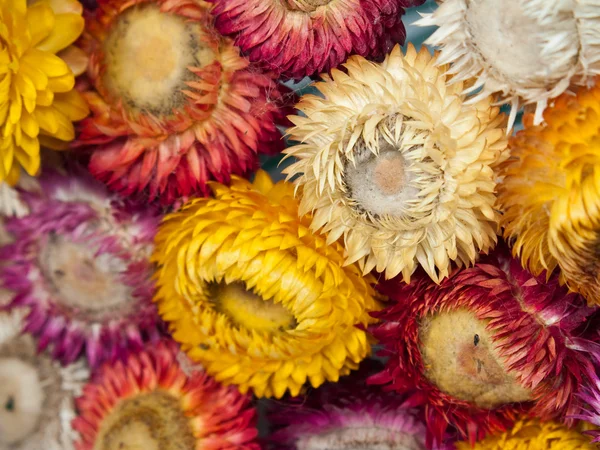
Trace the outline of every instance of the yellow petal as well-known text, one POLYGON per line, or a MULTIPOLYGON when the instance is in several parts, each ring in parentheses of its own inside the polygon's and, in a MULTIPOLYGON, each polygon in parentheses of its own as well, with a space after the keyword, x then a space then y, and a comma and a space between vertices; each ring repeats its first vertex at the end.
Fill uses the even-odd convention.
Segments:
POLYGON ((52 9, 47 3, 39 3, 29 7, 27 10, 27 25, 29 33, 31 37, 31 45, 35 46, 49 35, 52 31, 55 25, 55 17, 52 9))
POLYGON ((50 53, 39 50, 35 48, 29 48, 23 56, 22 59, 25 63, 42 70, 48 77, 62 77, 71 73, 66 63, 57 56, 50 53))
POLYGON ((49 89, 56 93, 62 93, 67 92, 73 89, 75 84, 75 79, 69 70, 69 73, 62 76, 58 77, 49 78, 48 83, 48 89, 49 89))
POLYGON ((41 91, 47 88, 48 81, 48 77, 44 73, 44 72, 34 66, 28 64, 23 61, 21 61, 19 70, 21 74, 29 79, 35 86, 36 90, 41 91))
POLYGON ((54 108, 52 107, 39 107, 35 110, 34 115, 39 124, 41 132, 50 136, 66 141, 70 141, 74 139, 74 129, 71 121, 63 114, 54 108))
POLYGON ((89 109, 87 104, 79 92, 75 90, 72 90, 66 93, 61 93, 56 95, 54 101, 53 106, 72 121, 76 121, 81 120, 89 114, 89 109))
POLYGON ((88 58, 85 52, 77 47, 72 45, 63 50, 57 54, 69 67, 74 75, 78 76, 82 74, 87 70, 88 58))
POLYGON ((55 17, 55 25, 50 34, 41 42, 37 46, 38 49, 52 53, 56 53, 66 48, 74 42, 80 35, 84 27, 84 20, 80 15, 72 14, 62 14, 55 17))
POLYGON ((15 157, 28 174, 32 176, 36 175, 40 165, 39 142, 36 138, 32 139, 24 135, 20 147, 15 147, 15 157))
POLYGON ((33 138, 37 137, 39 131, 39 127, 38 123, 32 115, 26 112, 21 117, 20 125, 23 132, 30 137, 33 138))

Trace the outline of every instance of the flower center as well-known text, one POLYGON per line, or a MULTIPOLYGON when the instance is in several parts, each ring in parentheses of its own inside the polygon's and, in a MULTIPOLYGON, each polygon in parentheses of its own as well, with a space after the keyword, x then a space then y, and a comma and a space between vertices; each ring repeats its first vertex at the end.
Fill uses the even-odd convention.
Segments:
POLYGON ((121 275, 127 268, 126 263, 121 259, 110 253, 97 253, 95 246, 88 243, 75 243, 60 235, 51 234, 40 255, 40 263, 44 276, 51 286, 55 294, 55 300, 69 309, 97 318, 117 308, 121 311, 131 296, 131 288, 125 285, 120 279, 121 275))
POLYGON ((215 284, 210 287, 211 293, 211 298, 215 309, 225 315, 237 325, 249 329, 268 332, 289 330, 295 328, 297 324, 296 320, 293 314, 282 305, 274 302, 273 300, 266 300, 247 289, 243 283, 223 284, 215 284))
POLYGON ((390 145, 386 143, 380 150, 379 155, 374 155, 369 149, 359 149, 356 154, 356 165, 348 162, 345 169, 345 179, 348 190, 349 197, 356 202, 360 208, 374 215, 385 215, 400 216, 404 214, 407 201, 416 194, 413 189, 406 189, 410 176, 406 168, 406 161, 402 154, 390 145))
POLYGON ((393 429, 383 428, 373 426, 369 427, 355 426, 357 427, 340 428, 323 434, 307 435, 301 437, 296 443, 297 450, 425 450, 424 443, 418 441, 415 436, 406 434, 393 429))
POLYGON ((103 420, 93 450, 168 450, 172 449, 193 450, 198 446, 190 424, 182 408, 180 400, 166 392, 156 391, 150 393, 140 394, 120 401, 112 412, 103 420))
POLYGON ((563 10, 553 7, 547 13, 538 7, 533 8, 520 0, 508 0, 500 2, 493 0, 469 0, 466 15, 467 24, 476 50, 490 67, 496 76, 522 88, 544 87, 565 77, 576 66, 579 49, 579 40, 576 20, 573 16, 572 7, 567 2, 563 10), (551 42, 551 37, 561 36, 560 43, 551 42))
POLYGON ((36 368, 30 364, 13 357, 0 358, 0 441, 1 447, 9 446, 25 439, 32 434, 37 427, 42 413, 45 396, 36 368))
POLYGON ((161 113, 170 114, 174 108, 180 107, 185 101, 185 96, 181 91, 189 88, 185 83, 194 79, 194 74, 187 68, 191 66, 200 67, 210 64, 216 59, 211 49, 202 45, 204 34, 200 24, 176 15, 160 11, 158 7, 151 5, 129 8, 123 13, 112 27, 104 44, 104 49, 106 69, 103 81, 110 93, 118 99, 123 99, 123 105, 132 109, 144 110, 156 114, 161 113))
POLYGON ((334 0, 282 0, 284 5, 289 9, 295 11, 300 11, 310 13, 316 11, 319 7, 326 6, 334 0))
POLYGON ((425 376, 442 391, 459 399, 470 402, 482 408, 493 408, 503 404, 530 400, 532 393, 517 382, 514 376, 508 373, 494 347, 491 334, 487 329, 487 322, 479 319, 471 312, 465 309, 459 309, 455 311, 446 311, 426 318, 421 322, 420 331, 421 352, 425 369, 425 376))

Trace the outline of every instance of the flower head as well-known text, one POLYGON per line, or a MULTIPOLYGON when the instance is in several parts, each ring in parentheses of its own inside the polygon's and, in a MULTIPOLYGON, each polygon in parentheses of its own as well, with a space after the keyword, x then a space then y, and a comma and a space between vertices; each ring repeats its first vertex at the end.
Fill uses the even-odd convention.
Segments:
POLYGON ((0 259, 9 260, 10 264, 0 265, 0 278, 5 288, 15 293, 9 306, 13 309, 28 308, 29 312, 25 320, 25 330, 38 337, 40 349, 51 346, 53 356, 66 364, 72 362, 83 352, 93 366, 104 360, 119 357, 128 349, 140 349, 144 340, 157 338, 159 333, 156 309, 151 300, 153 295, 152 266, 149 260, 159 216, 157 211, 140 207, 107 194, 102 184, 75 175, 66 177, 46 172, 40 180, 43 194, 23 194, 31 213, 21 218, 11 218, 6 221, 6 229, 14 238, 13 242, 0 248, 0 259))
POLYGON ((74 441, 76 434, 71 427, 71 422, 75 416, 74 396, 80 395, 82 388, 88 377, 88 371, 81 361, 63 368, 45 353, 38 354, 33 338, 28 335, 20 335, 20 314, 7 315, 3 313, 0 317, 0 450, 74 450, 74 441))
POLYGON ((511 259, 507 251, 501 246, 496 252, 483 258, 472 268, 457 271, 437 286, 424 276, 417 277, 409 286, 392 280, 382 284, 381 288, 394 302, 390 307, 374 315, 384 321, 372 329, 373 333, 390 356, 386 369, 370 380, 375 383, 388 385, 387 389, 401 391, 416 389, 422 393, 432 440, 440 440, 449 423, 456 427, 460 435, 473 442, 489 432, 504 431, 516 417, 517 412, 530 409, 531 414, 543 419, 562 418, 577 411, 581 404, 574 394, 592 367, 590 352, 597 351, 593 343, 583 337, 583 330, 591 310, 586 307, 583 299, 561 287, 555 276, 546 282, 544 277, 534 277, 521 267, 518 260, 511 259))
POLYGON ((379 389, 365 386, 365 378, 379 365, 370 361, 362 364, 360 370, 346 377, 340 378, 338 383, 329 383, 307 395, 284 401, 272 402, 269 414, 269 422, 276 430, 268 440, 273 448, 289 450, 342 450, 356 448, 425 450, 425 429, 424 418, 419 409, 412 408, 409 397, 383 392, 379 389))
POLYGON ((342 249, 340 244, 326 245, 324 238, 312 234, 308 229, 310 217, 298 218, 298 206, 293 195, 293 186, 284 182, 273 184, 266 173, 258 172, 254 185, 235 177, 230 188, 213 183, 214 199, 196 199, 185 205, 181 211, 171 214, 163 221, 156 238, 157 244, 153 259, 159 264, 156 299, 161 316, 169 323, 174 337, 193 360, 200 362, 209 374, 226 384, 237 384, 244 393, 251 387, 257 396, 280 397, 288 390, 296 396, 307 381, 315 387, 349 373, 371 351, 366 332, 354 326, 370 322, 367 311, 376 309, 377 304, 371 284, 375 280, 370 277, 363 278, 357 266, 341 267, 342 249))
POLYGON ((547 422, 542 422, 536 419, 520 419, 508 431, 492 435, 477 443, 474 446, 466 442, 459 442, 455 445, 457 450, 502 450, 506 449, 515 450, 593 450, 598 449, 588 437, 576 428, 571 429, 562 424, 553 421, 547 422))
POLYGON ((370 58, 380 58, 387 54, 396 43, 403 44, 406 34, 401 18, 405 8, 420 5, 424 0, 242 0, 207 0, 214 4, 213 13, 216 17, 216 27, 221 33, 234 36, 236 44, 254 61, 275 72, 287 77, 298 79, 328 71, 342 64, 351 53, 370 58))
POLYGON ((571 290, 582 293, 589 303, 600 304, 600 285, 597 274, 600 269, 597 254, 600 237, 600 155, 598 151, 600 140, 600 84, 590 89, 580 89, 576 96, 566 94, 558 98, 544 113, 545 122, 539 126, 534 126, 530 117, 526 117, 524 129, 510 140, 511 158, 502 167, 503 182, 499 187, 498 203, 504 212, 501 223, 504 227, 504 235, 513 245, 513 251, 535 275, 545 270, 550 273, 558 267, 561 279, 571 290))
POLYGON ((124 362, 103 365, 91 382, 85 386, 83 394, 76 402, 80 415, 73 423, 74 428, 80 433, 81 437, 76 446, 76 450, 192 449, 197 450, 222 449, 259 450, 258 445, 254 442, 257 432, 255 425, 255 410, 250 405, 250 398, 239 393, 236 389, 223 387, 199 370, 187 375, 179 365, 176 346, 171 342, 162 342, 137 353, 130 354, 124 362))
POLYGON ((440 26, 425 43, 441 47, 440 64, 452 63, 449 72, 457 82, 476 78, 469 92, 482 88, 472 101, 497 93, 501 94, 503 100, 512 103, 511 128, 520 102, 538 104, 538 119, 549 98, 556 97, 565 91, 571 83, 585 83, 589 77, 600 73, 600 13, 595 0, 564 1, 560 0, 507 0, 500 2, 493 0, 445 0, 437 10, 421 19, 417 24, 424 26, 440 26))
POLYGON ((43 0, 29 3, 25 0, 1 0, 0 5, 0 183, 6 182, 12 186, 17 182, 22 167, 30 175, 36 175, 40 166, 40 144, 53 147, 60 147, 75 137, 72 121, 83 119, 89 112, 86 104, 74 88, 75 76, 85 70, 86 60, 82 52, 70 46, 79 36, 83 29, 82 6, 75 0, 43 0))
POLYGON ((163 202, 169 204, 179 198, 196 193, 208 195, 207 181, 229 182, 230 174, 246 174, 258 164, 257 154, 278 152, 284 145, 276 123, 284 124, 283 92, 270 74, 259 73, 252 69, 229 39, 220 37, 214 28, 207 3, 193 0, 100 0, 98 9, 87 14, 82 46, 90 56, 88 75, 91 85, 84 95, 93 113, 83 124, 75 146, 91 149, 90 172, 113 188, 128 195, 143 192, 153 198, 159 195, 163 202))
POLYGON ((296 126, 289 131, 291 138, 301 143, 285 151, 300 160, 286 170, 290 177, 301 174, 297 181, 303 190, 299 213, 314 212, 311 228, 329 233, 328 242, 334 242, 343 235, 347 253, 346 264, 358 261, 365 273, 375 269, 390 278, 402 273, 405 282, 420 264, 437 283, 448 274, 453 262, 460 266, 472 264, 480 251, 486 252, 495 244, 498 215, 494 209, 496 178, 492 167, 504 158, 505 145, 503 118, 489 96, 472 105, 465 104, 462 83, 449 84, 443 70, 435 67, 436 58, 423 49, 418 53, 410 45, 405 57, 397 46, 382 64, 371 63, 360 57, 351 57, 345 65, 348 74, 333 69, 331 77, 315 85, 323 96, 304 95, 297 107, 307 117, 295 116, 290 118, 296 126))

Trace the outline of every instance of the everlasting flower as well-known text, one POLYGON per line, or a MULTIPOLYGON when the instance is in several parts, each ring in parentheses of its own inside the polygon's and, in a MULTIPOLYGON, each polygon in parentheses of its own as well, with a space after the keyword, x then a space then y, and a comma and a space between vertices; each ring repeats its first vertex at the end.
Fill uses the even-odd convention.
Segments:
POLYGON ((371 63, 360 57, 353 57, 345 64, 347 74, 335 69, 330 77, 314 85, 323 96, 304 95, 297 107, 305 116, 290 117, 296 126, 289 131, 291 138, 301 143, 285 151, 300 160, 286 170, 290 177, 300 174, 297 182, 303 192, 299 213, 315 212, 311 228, 329 233, 328 242, 333 242, 343 236, 347 253, 346 265, 358 261, 365 274, 375 269, 389 278, 401 273, 406 282, 419 264, 437 282, 448 275, 452 262, 460 266, 471 265, 480 251, 486 252, 495 245, 498 214, 494 209, 496 178, 493 167, 505 158, 504 119, 489 96, 472 105, 466 105, 462 82, 449 84, 443 68, 435 68, 436 59, 424 48, 418 53, 410 45, 405 57, 397 46, 382 64, 371 63))
POLYGON ((175 344, 162 342, 139 353, 131 353, 125 362, 120 361, 113 365, 105 364, 90 383, 85 386, 83 395, 76 401, 80 415, 73 423, 74 428, 82 435, 76 446, 77 450, 154 449, 219 450, 224 449, 259 450, 259 446, 254 442, 257 432, 255 425, 255 410, 250 405, 250 397, 242 395, 232 387, 226 388, 221 386, 203 372, 199 371, 186 375, 178 363, 177 350, 175 344))
POLYGON ((296 396, 307 381, 315 387, 349 373, 371 350, 364 330, 356 328, 355 324, 365 325, 370 321, 367 311, 377 308, 372 287, 373 278, 361 276, 357 266, 341 267, 342 249, 340 244, 326 245, 325 239, 309 232, 310 217, 298 218, 298 206, 293 195, 293 186, 284 182, 273 184, 266 173, 258 172, 254 185, 235 177, 230 188, 219 184, 212 184, 215 199, 196 199, 185 205, 182 210, 166 217, 157 234, 154 259, 159 265, 156 300, 162 317, 169 322, 174 337, 193 360, 202 364, 208 373, 226 384, 237 384, 244 393, 251 387, 258 397, 281 397, 287 390, 296 396))
POLYGON ((558 422, 543 422, 533 419, 520 419, 511 429, 505 432, 490 436, 474 445, 464 442, 459 442, 455 445, 457 450, 576 450, 596 450, 597 446, 591 443, 590 438, 583 434, 577 429, 570 429, 558 422))
POLYGON ((64 368, 44 353, 38 354, 34 341, 30 335, 20 335, 20 320, 18 315, 0 315, 0 450, 74 450, 74 441, 76 434, 70 425, 75 416, 74 397, 80 395, 82 388, 88 377, 88 372, 83 362, 80 361, 64 368))
POLYGON ((98 9, 86 15, 86 26, 82 46, 90 56, 88 75, 91 85, 84 95, 93 113, 82 125, 76 147, 84 146, 92 152, 89 168, 92 173, 111 187, 128 195, 144 191, 152 198, 159 196, 168 205, 180 197, 198 193, 208 195, 207 180, 229 181, 230 174, 245 174, 257 165, 257 152, 276 153, 284 146, 281 135, 276 126, 278 122, 285 124, 282 92, 271 75, 259 73, 252 69, 230 40, 219 36, 214 28, 207 3, 193 0, 100 0, 98 9))
POLYGON ((405 28, 401 20, 405 8, 420 5, 425 0, 232 0, 208 0, 214 4, 213 13, 216 17, 216 27, 221 33, 234 36, 236 45, 242 49, 252 61, 256 61, 267 68, 284 76, 297 79, 328 71, 344 62, 351 53, 371 58, 379 58, 387 54, 397 42, 402 44, 406 36, 405 28))
POLYGON ((549 273, 559 267, 562 281, 567 283, 569 288, 584 295, 590 304, 600 304, 600 284, 597 277, 600 266, 596 249, 600 234, 600 156, 598 149, 600 138, 600 84, 591 89, 580 89, 576 96, 566 94, 557 99, 544 113, 545 122, 539 126, 533 126, 531 117, 526 117, 524 129, 511 139, 511 159, 501 168, 504 179, 499 188, 498 202, 504 212, 502 222, 505 237, 513 243, 513 253, 520 256, 523 263, 536 275, 545 270, 549 273))
POLYGON ((40 350, 51 346, 53 356, 66 364, 73 361, 84 351, 91 365, 97 365, 101 360, 118 358, 128 349, 141 349, 143 340, 156 338, 158 334, 156 307, 152 304, 153 286, 151 279, 153 268, 149 260, 159 216, 155 210, 142 208, 107 194, 103 186, 78 176, 63 177, 48 173, 40 179, 43 194, 24 195, 31 213, 21 218, 11 218, 6 221, 6 229, 14 238, 14 242, 0 248, 0 258, 11 262, 0 266, 0 279, 6 289, 15 292, 10 305, 11 309, 28 308, 30 311, 25 320, 25 330, 38 337, 40 350))
POLYGON ((0 185, 5 182, 13 186, 18 180, 22 168, 30 175, 36 175, 40 166, 40 144, 53 147, 62 147, 74 138, 73 121, 83 119, 88 113, 88 108, 78 93, 74 90, 75 76, 83 72, 87 61, 82 52, 69 46, 78 38, 84 27, 81 5, 75 0, 43 0, 29 3, 25 0, 1 0, 0 5, 0 185))
POLYGON ((395 302, 389 308, 374 315, 384 321, 373 329, 373 334, 384 346, 389 358, 386 369, 370 380, 375 383, 387 385, 387 389, 401 391, 417 389, 423 395, 431 441, 440 441, 449 424, 455 426, 461 436, 473 442, 488 433, 505 431, 520 411, 525 410, 542 419, 563 418, 578 411, 581 402, 574 395, 583 379, 592 369, 591 357, 597 350, 594 344, 583 337, 583 329, 591 310, 586 307, 583 299, 561 287, 555 276, 546 282, 543 276, 535 277, 523 269, 517 260, 510 258, 508 251, 501 247, 493 254, 483 258, 472 268, 457 271, 438 286, 424 276, 418 277, 409 285, 390 280, 380 287, 395 302))
POLYGON ((338 383, 329 383, 308 395, 288 400, 287 402, 273 402, 269 414, 269 423, 277 429, 267 440, 271 445, 267 447, 285 450, 320 450, 387 449, 425 450, 425 427, 422 415, 417 409, 411 407, 409 398, 391 393, 383 393, 380 389, 365 386, 365 377, 370 373, 363 362, 361 370, 341 379, 338 383))
POLYGON ((541 113, 549 98, 556 97, 565 91, 571 83, 584 84, 591 76, 600 74, 600 11, 596 0, 507 0, 500 2, 493 0, 445 0, 437 10, 421 19, 417 24, 424 26, 440 26, 425 43, 441 47, 440 64, 452 63, 449 72, 457 82, 475 78, 475 83, 468 88, 471 93, 482 87, 472 101, 497 93, 502 94, 502 100, 512 103, 511 128, 520 102, 537 104, 537 115, 541 120, 541 113))

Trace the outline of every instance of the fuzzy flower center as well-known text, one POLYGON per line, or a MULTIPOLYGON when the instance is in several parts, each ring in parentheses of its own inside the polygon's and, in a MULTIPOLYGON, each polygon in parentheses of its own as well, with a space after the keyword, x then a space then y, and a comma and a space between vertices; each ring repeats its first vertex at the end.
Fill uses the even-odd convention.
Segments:
POLYGON ((295 328, 297 323, 293 314, 282 305, 271 300, 266 300, 246 288, 243 283, 226 283, 211 285, 211 299, 215 309, 225 315, 238 326, 248 329, 267 332, 283 331, 295 328))
POLYGON ((98 254, 95 246, 82 242, 72 242, 65 237, 55 234, 51 234, 40 255, 40 264, 45 277, 54 292, 56 301, 67 308, 93 318, 98 318, 115 309, 122 310, 124 305, 131 296, 131 288, 125 285, 120 279, 121 275, 126 269, 125 261, 107 252, 98 254))
POLYGON ((211 49, 202 45, 203 31, 198 23, 187 21, 182 17, 161 11, 158 7, 151 5, 128 8, 113 25, 104 44, 106 70, 104 76, 104 82, 111 95, 124 100, 123 104, 131 109, 143 110, 148 112, 169 114, 184 103, 186 98, 182 90, 189 89, 185 83, 193 79, 194 75, 187 67, 203 67, 215 61, 215 56, 211 49))
POLYGON ((93 450, 169 450, 173 449, 192 450, 198 446, 188 419, 182 409, 181 401, 167 392, 157 391, 149 393, 141 394, 120 401, 112 412, 103 420, 93 450))
POLYGON ((492 408, 507 403, 527 401, 532 397, 530 391, 518 384, 514 376, 508 373, 502 362, 498 352, 494 347, 491 334, 487 328, 487 321, 478 319, 475 314, 465 309, 460 309, 435 314, 424 319, 421 323, 419 336, 421 344, 420 348, 425 368, 425 376, 442 391, 450 395, 483 408, 492 408))
POLYGON ((336 429, 325 433, 312 435, 307 435, 300 437, 296 443, 297 450, 423 450, 426 448, 414 436, 403 433, 393 429, 373 426, 368 427, 354 426, 336 429))
POLYGON ((42 413, 45 397, 44 391, 35 366, 13 357, 0 358, 0 447, 15 444, 29 437, 36 429, 42 413))
POLYGON ((309 13, 316 11, 319 7, 326 6, 334 0, 282 0, 284 6, 293 11, 299 11, 309 13))
POLYGON ((416 194, 410 189, 406 189, 410 177, 406 167, 406 161, 402 153, 386 142, 381 147, 377 155, 359 143, 355 149, 355 163, 348 162, 345 171, 345 181, 348 188, 348 195, 357 205, 360 210, 365 210, 374 215, 383 215, 402 216, 405 211, 407 201, 416 194))
MULTIPOLYGON (((543 6, 534 8, 521 0, 507 0, 500 2, 496 0, 468 0, 466 14, 467 25, 472 39, 472 44, 485 62, 500 77, 515 85, 526 88, 547 86, 549 80, 556 81, 567 76, 577 63, 577 57, 579 50, 579 41, 576 21, 572 14, 572 7, 567 5, 564 9, 557 12, 543 12, 543 6), (552 39, 559 36, 561 40, 552 39)), ((558 9, 555 5, 551 8, 558 9)))

